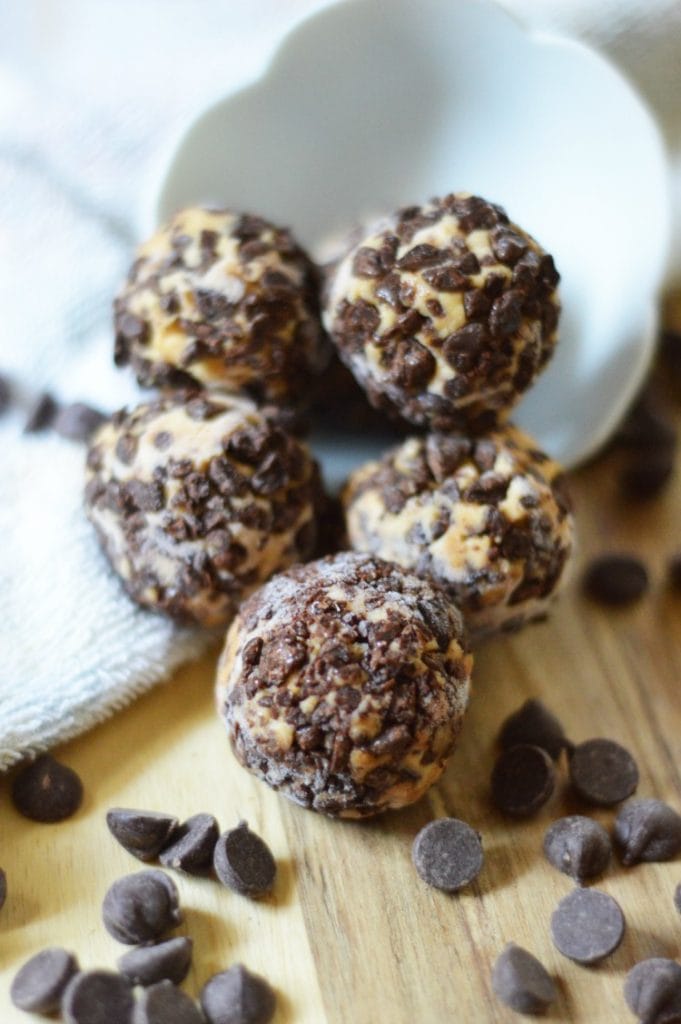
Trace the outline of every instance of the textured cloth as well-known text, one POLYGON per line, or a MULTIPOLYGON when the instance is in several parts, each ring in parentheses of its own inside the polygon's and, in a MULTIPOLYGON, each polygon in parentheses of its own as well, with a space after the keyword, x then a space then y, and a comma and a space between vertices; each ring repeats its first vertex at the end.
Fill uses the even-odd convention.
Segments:
MULTIPOLYGON (((0 369, 10 375, 17 404, 0 423, 0 767, 83 731, 203 649, 206 637, 136 608, 126 597, 102 555, 81 508, 83 450, 80 446, 48 435, 21 436, 21 424, 30 401, 43 389, 51 389, 61 401, 83 399, 109 411, 140 396, 129 375, 114 370, 111 360, 110 300, 127 266, 169 144, 192 114, 259 70, 285 28, 321 5, 325 0, 137 0, 60 0, 24 0, 20 3, 0 2, 0 369)), ((649 100, 660 109, 672 148, 681 141, 681 110, 672 100, 681 94, 681 6, 673 0, 608 0, 596 5, 586 0, 505 0, 526 21, 554 29, 561 26, 605 48, 637 78, 649 100)))

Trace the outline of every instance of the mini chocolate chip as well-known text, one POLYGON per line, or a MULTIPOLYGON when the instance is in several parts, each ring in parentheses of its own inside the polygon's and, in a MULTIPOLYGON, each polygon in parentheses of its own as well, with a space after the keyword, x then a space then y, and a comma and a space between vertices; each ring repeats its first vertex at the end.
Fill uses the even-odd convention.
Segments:
POLYGON ((211 814, 199 813, 189 818, 176 830, 160 853, 160 861, 164 866, 184 871, 191 874, 199 874, 207 872, 212 865, 214 851, 219 835, 218 823, 211 814))
POLYGON ((52 425, 58 411, 58 406, 56 401, 49 393, 45 392, 40 395, 31 406, 24 427, 24 433, 32 433, 41 431, 52 425))
POLYGON ((134 999, 131 986, 126 978, 109 971, 99 970, 76 974, 67 987, 62 1000, 61 1011, 66 1024, 131 1024, 134 1005, 134 999))
POLYGON ((622 554, 610 554, 595 558, 588 567, 584 577, 584 589, 591 598, 603 604, 617 606, 631 603, 639 599, 647 590, 649 582, 647 570, 641 561, 635 557, 622 554))
POLYGON ((0 415, 5 412, 11 403, 12 391, 10 383, 7 377, 0 373, 0 415))
POLYGON ((105 895, 102 908, 102 915, 105 927, 117 941, 132 945, 154 941, 181 922, 178 892, 172 879, 159 870, 151 869, 126 876, 115 881, 105 895))
POLYGON ((502 228, 494 231, 491 235, 491 241, 492 249, 498 261, 510 265, 514 265, 526 251, 527 245, 523 238, 516 233, 502 228))
POLYGON ((556 986, 544 966, 530 952, 510 942, 497 959, 492 970, 492 987, 498 998, 506 1005, 517 1012, 527 1014, 541 1014, 557 997, 556 986))
POLYGON ((7 895, 7 881, 6 874, 4 870, 0 868, 0 911, 4 905, 6 901, 7 895))
POLYGON ((116 326, 117 332, 124 336, 128 341, 141 344, 145 344, 148 341, 150 332, 149 323, 143 319, 131 313, 124 313, 121 317, 117 318, 116 326))
POLYGON ((201 1006, 209 1024, 267 1024, 274 1014, 276 1003, 275 993, 265 979, 251 972, 240 963, 226 971, 216 974, 205 983, 200 995, 201 1006))
POLYGON ((363 246, 358 249, 353 259, 352 270, 356 276, 364 278, 370 278, 381 277, 385 272, 380 251, 374 248, 366 247, 363 246))
POLYGON ((15 1006, 25 1011, 46 1014, 52 1013, 59 1009, 63 993, 71 979, 78 972, 78 965, 74 955, 60 948, 52 947, 44 950, 35 955, 24 964, 13 979, 10 990, 10 997, 15 1006))
POLYGON ((678 962, 664 958, 651 958, 639 962, 628 972, 624 984, 624 997, 631 1011, 645 1024, 672 1024, 681 1020, 681 966, 678 962))
POLYGON ((471 883, 479 874, 483 865, 483 850, 479 834, 466 823, 456 818, 440 818, 425 825, 415 838, 412 849, 412 860, 417 873, 427 884, 447 892, 454 892, 471 883))
POLYGON ((669 559, 667 569, 669 585, 676 590, 681 591, 681 553, 679 553, 674 555, 669 559))
POLYGON ((561 752, 566 745, 566 737, 562 724, 546 707, 539 699, 528 699, 519 709, 508 717, 502 725, 498 739, 500 746, 505 750, 520 744, 528 744, 542 748, 556 761, 559 757, 561 752))
POLYGON ((555 771, 553 763, 546 751, 539 747, 528 744, 519 744, 503 752, 496 761, 491 778, 491 793, 494 804, 503 814, 520 818, 529 817, 536 813, 551 797, 555 786, 555 771))
POLYGON ((167 842, 171 834, 179 825, 178 819, 161 812, 145 811, 121 808, 112 808, 107 812, 106 819, 107 825, 114 838, 132 855, 143 861, 149 861, 156 858, 167 842))
POLYGON ((451 266, 444 266, 423 270, 422 277, 435 289, 442 292, 456 292, 461 291, 468 287, 468 280, 466 276, 451 266))
POLYGON ((570 756, 569 769, 571 783, 578 795, 588 803, 597 806, 613 806, 635 793, 639 779, 638 767, 632 756, 624 747, 609 739, 597 738, 583 742, 573 749, 570 756))
POLYGON ((612 897, 603 892, 593 889, 577 888, 560 901, 551 918, 551 932, 554 945, 565 956, 581 964, 593 964, 614 952, 621 943, 625 928, 625 921, 620 907, 612 897))
POLYGON ((667 450, 662 450, 633 455, 631 462, 623 468, 620 478, 620 489, 625 497, 634 501, 645 501, 658 496, 672 477, 675 459, 673 451, 667 450))
POLYGON ((80 807, 83 796, 82 782, 74 770, 58 762, 48 754, 40 756, 17 775, 12 786, 12 797, 15 807, 23 816, 37 822, 50 823, 61 821, 72 816, 80 807))
POLYGON ((165 980, 147 989, 142 993, 134 1011, 132 1024, 202 1024, 203 1018, 198 1008, 189 996, 169 981, 165 980))
POLYGON ((415 246, 398 259, 396 265, 401 270, 414 271, 441 262, 448 257, 445 251, 426 243, 415 246))
POLYGON ((81 442, 86 442, 100 425, 106 420, 106 415, 82 402, 75 402, 60 409, 55 416, 53 423, 54 430, 61 436, 70 440, 81 442))
POLYGON ((517 331, 522 320, 522 314, 523 296, 521 292, 514 290, 509 290, 493 301, 489 316, 489 326, 492 333, 496 336, 507 336, 517 331))
POLYGON ((674 858, 681 849, 681 815, 664 802, 654 799, 638 799, 629 801, 618 813, 614 826, 614 840, 620 851, 622 862, 627 866, 642 862, 653 862, 664 861, 674 858))
POLYGON ((220 836, 214 850, 214 867, 219 880, 226 886, 241 894, 255 898, 269 893, 273 887, 276 873, 276 864, 269 848, 263 840, 249 829, 246 822, 242 820, 237 827, 220 836))
POLYGON ((560 871, 570 876, 578 882, 598 876, 606 869, 611 857, 611 844, 609 835, 599 823, 589 818, 579 815, 573 815, 559 819, 550 826, 544 837, 543 847, 544 853, 549 862, 560 871))
POLYGON ((117 962, 118 969, 134 985, 151 986, 165 979, 179 985, 188 973, 192 958, 193 942, 190 937, 180 936, 149 946, 141 946, 122 955, 117 962))

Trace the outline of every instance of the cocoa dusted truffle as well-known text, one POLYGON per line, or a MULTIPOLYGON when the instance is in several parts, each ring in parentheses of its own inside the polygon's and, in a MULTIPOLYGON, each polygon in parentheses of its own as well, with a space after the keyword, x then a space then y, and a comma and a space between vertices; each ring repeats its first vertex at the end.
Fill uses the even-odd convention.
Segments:
POLYGON ((573 524, 560 467, 535 447, 533 439, 509 425, 478 440, 456 435, 431 434, 423 438, 411 438, 376 461, 362 466, 352 474, 342 494, 350 546, 393 561, 418 574, 431 577, 443 586, 460 609, 475 640, 501 629, 513 629, 542 614, 563 579, 572 549, 573 524))
POLYGON ((305 447, 279 427, 274 410, 258 410, 249 400, 215 394, 181 392, 115 415, 94 434, 87 458, 86 512, 98 531, 102 546, 131 596, 139 603, 181 619, 212 626, 228 623, 241 599, 277 571, 312 554, 316 537, 315 515, 321 496, 318 468, 305 447))
POLYGON ((228 633, 217 676, 217 702, 239 762, 295 802, 326 814, 351 818, 364 817, 416 801, 441 774, 454 745, 467 706, 472 660, 465 646, 461 616, 440 588, 381 560, 349 551, 288 570, 275 577, 242 606, 228 633))
POLYGON ((552 258, 498 206, 465 192, 401 210, 377 225, 331 269, 325 296, 324 322, 341 355, 376 407, 398 414, 411 423, 437 430, 488 430, 523 394, 549 359, 556 344, 559 307, 556 292, 559 277, 552 258))
POLYGON ((148 386, 214 386, 232 392, 245 391, 257 401, 294 402, 308 393, 310 375, 322 371, 329 355, 319 319, 316 270, 288 230, 279 228, 258 217, 196 207, 183 210, 139 248, 127 280, 114 305, 116 338, 115 359, 118 365, 131 363, 141 384, 148 386))

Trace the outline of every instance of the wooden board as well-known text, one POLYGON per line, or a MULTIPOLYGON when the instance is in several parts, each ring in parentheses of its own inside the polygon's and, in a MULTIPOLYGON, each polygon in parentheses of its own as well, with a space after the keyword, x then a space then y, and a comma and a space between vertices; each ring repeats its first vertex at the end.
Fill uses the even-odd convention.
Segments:
MULTIPOLYGON (((620 901, 629 927, 622 947, 600 967, 584 969, 563 958, 551 945, 548 918, 572 883, 543 861, 542 836, 551 819, 576 809, 563 791, 531 824, 510 824, 489 809, 488 784, 498 723, 528 696, 541 696, 561 718, 575 741, 601 734, 620 740, 636 754, 641 770, 640 794, 662 797, 681 809, 681 600, 665 587, 665 559, 674 548, 680 550, 681 469, 665 496, 651 504, 623 509, 617 497, 614 456, 579 472, 574 481, 580 539, 580 567, 592 553, 619 548, 639 551, 653 574, 651 592, 636 608, 607 612, 584 600, 575 581, 549 621, 488 645, 477 657, 474 697, 461 743, 441 783, 417 807, 364 824, 335 823, 295 807, 251 778, 233 759, 213 707, 214 656, 188 668, 100 728, 61 749, 58 754, 81 773, 88 794, 82 810, 69 824, 42 826, 23 821, 12 808, 6 783, 0 787, 0 862, 8 875, 9 897, 0 917, 0 1021, 15 1024, 29 1019, 11 1006, 8 995, 11 977, 22 961, 47 944, 75 949, 85 967, 112 966, 123 949, 108 936, 100 922, 101 899, 114 878, 141 867, 111 839, 104 823, 105 810, 113 805, 169 810, 179 816, 210 810, 226 828, 243 817, 268 840, 279 862, 278 881, 272 899, 254 904, 211 881, 177 877, 187 921, 181 930, 195 937, 194 966, 185 986, 194 995, 209 975, 239 960, 268 977, 281 993, 276 1024, 444 1024, 448 1022, 508 1022, 519 1019, 495 1000, 489 982, 491 963, 507 941, 519 942, 541 958, 558 981, 562 997, 546 1020, 596 1023, 632 1021, 622 998, 622 977, 638 958, 681 955, 681 918, 672 904, 673 889, 681 879, 681 861, 626 870, 615 863, 598 885, 620 901), (487 860, 478 882, 456 897, 430 890, 415 876, 409 856, 414 835, 431 816, 444 814, 459 815, 481 831, 487 860)), ((609 826, 614 813, 601 811, 596 817, 609 826)))

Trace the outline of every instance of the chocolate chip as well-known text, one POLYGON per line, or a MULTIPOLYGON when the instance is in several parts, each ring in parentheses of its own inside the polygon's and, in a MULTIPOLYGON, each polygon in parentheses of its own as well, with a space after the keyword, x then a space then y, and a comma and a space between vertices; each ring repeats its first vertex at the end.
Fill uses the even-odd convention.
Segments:
POLYGON ((7 883, 6 874, 4 870, 0 868, 0 911, 5 903, 7 895, 7 883))
POLYGON ((614 826, 614 840, 620 851, 622 862, 628 866, 641 862, 657 862, 672 859, 681 849, 681 816, 666 803, 655 799, 640 799, 630 801, 619 811, 614 826))
POLYGON ((164 866, 184 871, 191 874, 201 874, 209 870, 212 864, 214 851, 219 835, 218 823, 211 814, 199 813, 186 820, 174 833, 160 854, 160 861, 164 866))
POLYGON ((528 744, 545 750, 554 760, 558 759, 567 742, 562 724, 546 707, 539 699, 528 699, 519 709, 508 717, 502 725, 498 739, 500 746, 505 750, 520 744, 528 744))
POLYGON ((53 947, 45 949, 28 960, 20 969, 14 978, 10 990, 10 997, 14 1005, 25 1011, 46 1014, 52 1013, 59 1009, 63 993, 71 979, 78 971, 77 961, 72 954, 60 948, 53 947))
POLYGON ((356 276, 364 278, 369 278, 382 277, 385 271, 379 250, 368 247, 360 247, 357 251, 353 259, 352 270, 356 276))
POLYGON ((49 393, 45 392, 38 397, 30 408, 24 427, 24 433, 32 433, 41 431, 52 425, 58 410, 58 406, 56 401, 49 393))
POLYGON ((237 892, 252 897, 258 897, 269 893, 273 887, 276 873, 276 864, 269 848, 261 838, 250 830, 246 822, 242 821, 237 827, 220 836, 215 847, 213 863, 216 874, 223 884, 237 892))
POLYGON ((526 251, 527 245, 523 238, 515 232, 502 228, 494 230, 491 234, 491 241, 492 249, 498 261, 505 264, 514 265, 526 251))
POLYGON ((446 257, 445 251, 426 243, 415 246, 406 253, 398 260, 396 265, 400 270, 415 271, 427 266, 442 262, 446 257))
POLYGON ((529 817, 536 813, 551 797, 555 786, 555 771, 552 760, 545 750, 529 744, 520 744, 503 752, 497 760, 492 773, 491 782, 492 799, 496 807, 504 814, 520 818, 529 817))
POLYGON ((202 1024, 203 1018, 198 1008, 189 996, 169 981, 165 980, 145 990, 141 995, 134 1012, 132 1024, 202 1024))
POLYGON ((492 970, 492 986, 496 995, 504 1004, 517 1012, 527 1014, 541 1014, 557 997, 556 986, 544 966, 526 950, 510 942, 497 959, 492 970))
POLYGON ((615 951, 621 943, 625 928, 624 916, 617 902, 605 893, 594 889, 576 888, 559 903, 551 918, 551 931, 554 944, 563 955, 581 964, 594 964, 615 951))
POLYGON ((0 415, 5 412, 11 403, 12 391, 9 381, 3 374, 0 374, 0 415))
POLYGON ((573 815, 559 819, 550 826, 545 835, 543 845, 544 854, 550 863, 560 871, 570 876, 578 882, 595 877, 605 870, 611 858, 611 843, 608 833, 598 822, 580 815, 573 815))
POLYGON ((456 818, 440 818, 425 825, 415 838, 412 849, 412 860, 418 874, 427 884, 447 892, 454 892, 469 884, 479 875, 483 864, 483 850, 479 834, 466 823, 456 818))
POLYGON ((670 1024, 681 1019, 681 966, 678 962, 664 958, 651 958, 639 962, 627 973, 624 984, 624 998, 631 1011, 645 1024, 670 1024))
POLYGON ((632 460, 622 471, 620 477, 620 489, 625 497, 633 501, 646 501, 658 496, 672 477, 675 459, 673 451, 662 450, 635 455, 632 460))
POLYGON ((67 987, 62 1000, 61 1011, 66 1024, 132 1024, 134 1001, 131 985, 126 978, 109 971, 99 970, 76 974, 67 987))
POLYGON ((640 778, 636 762, 627 750, 612 740, 597 738, 580 744, 573 749, 570 756, 569 771, 571 783, 578 795, 587 803, 597 806, 612 806, 632 795, 636 789, 640 778))
POLYGON ((273 1016, 276 1005, 276 996, 269 984, 261 977, 252 973, 240 963, 227 970, 215 975, 204 985, 200 997, 201 1005, 209 1024, 267 1024, 273 1016))
POLYGON ((53 427, 58 434, 67 439, 80 442, 88 441, 97 428, 106 420, 106 416, 99 411, 81 402, 75 402, 60 409, 54 418, 53 427))
POLYGON ((431 352, 426 348, 414 340, 399 341, 395 348, 389 374, 391 380, 400 387, 410 390, 418 390, 426 386, 436 369, 436 362, 431 352))
POLYGON ((180 936, 149 946, 141 946, 122 955, 117 962, 120 973, 127 977, 133 985, 151 986, 165 979, 179 985, 188 973, 192 958, 193 944, 191 937, 180 936))
POLYGON ((131 945, 152 942, 180 923, 183 918, 180 911, 178 893, 172 879, 159 870, 151 869, 126 876, 115 881, 105 895, 102 908, 102 915, 105 926, 111 935, 120 942, 131 945))
POLYGON ((83 796, 82 782, 76 772, 46 754, 40 756, 17 775, 12 786, 12 799, 17 810, 25 817, 37 822, 50 823, 61 821, 72 816, 80 807, 83 796))
POLYGON ((647 571, 642 562, 635 557, 621 554, 612 554, 598 557, 592 561, 585 574, 583 583, 585 591, 592 599, 607 605, 617 606, 629 604, 639 599, 647 590, 649 581, 647 571))
POLYGON ((451 266, 446 266, 442 267, 438 267, 423 271, 422 276, 434 289, 444 292, 456 292, 461 291, 468 287, 468 280, 466 276, 451 266))
POLYGON ((121 808, 112 808, 107 812, 106 821, 112 835, 132 855, 143 861, 149 861, 156 858, 167 842, 171 834, 179 825, 178 819, 160 812, 143 811, 121 808))
POLYGON ((493 301, 489 317, 489 327, 494 336, 507 336, 517 331, 520 326, 522 319, 523 293, 515 290, 509 290, 493 301))

